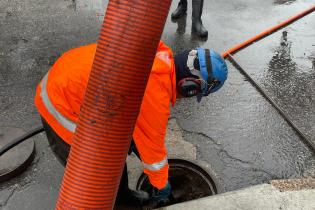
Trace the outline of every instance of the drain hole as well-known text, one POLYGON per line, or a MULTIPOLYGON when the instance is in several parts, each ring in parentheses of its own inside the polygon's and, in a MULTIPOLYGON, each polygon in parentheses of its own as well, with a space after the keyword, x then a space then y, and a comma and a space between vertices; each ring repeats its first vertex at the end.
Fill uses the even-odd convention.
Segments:
MULTIPOLYGON (((213 195, 217 193, 216 185, 211 177, 208 172, 201 167, 189 161, 180 159, 169 159, 169 179, 172 189, 172 193, 170 198, 170 202, 166 205, 170 205, 200 198, 213 195)), ((149 182, 147 175, 142 174, 139 179, 137 185, 137 189, 146 191, 150 194, 152 191, 152 187, 149 182)))

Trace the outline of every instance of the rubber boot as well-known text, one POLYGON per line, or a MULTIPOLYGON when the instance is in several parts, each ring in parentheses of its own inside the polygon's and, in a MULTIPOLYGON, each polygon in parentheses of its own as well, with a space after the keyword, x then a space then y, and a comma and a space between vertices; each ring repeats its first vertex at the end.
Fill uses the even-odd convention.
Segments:
POLYGON ((144 191, 138 190, 137 191, 129 189, 128 182, 127 165, 125 164, 124 170, 122 175, 120 184, 117 195, 116 204, 123 204, 133 206, 141 206, 146 202, 148 201, 150 197, 148 193, 144 191))
POLYGON ((201 17, 202 13, 204 0, 192 0, 192 32, 199 36, 200 37, 206 37, 208 36, 208 32, 205 28, 202 23, 201 17))
POLYGON ((187 10, 187 0, 180 0, 179 4, 178 2, 178 5, 177 9, 171 14, 171 17, 172 19, 176 19, 181 17, 186 14, 187 10))
POLYGON ((185 14, 182 18, 176 19, 172 19, 170 20, 174 23, 177 23, 177 27, 176 34, 181 35, 185 34, 186 30, 186 25, 187 15, 185 14))

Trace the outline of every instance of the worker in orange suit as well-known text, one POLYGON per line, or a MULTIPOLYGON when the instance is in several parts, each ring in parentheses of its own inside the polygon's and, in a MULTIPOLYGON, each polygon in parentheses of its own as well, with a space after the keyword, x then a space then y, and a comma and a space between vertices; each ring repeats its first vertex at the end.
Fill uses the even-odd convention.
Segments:
MULTIPOLYGON (((184 52, 173 57, 172 50, 161 41, 158 46, 156 54, 143 99, 140 111, 136 123, 130 150, 136 153, 143 163, 144 171, 148 176, 150 182, 153 187, 153 192, 149 194, 145 192, 132 190, 128 188, 128 177, 126 164, 123 172, 116 202, 126 202, 130 204, 140 205, 147 201, 153 206, 159 206, 167 202, 171 192, 171 187, 168 181, 168 162, 165 141, 166 130, 170 113, 170 103, 174 105, 177 97, 188 97, 197 96, 198 102, 203 97, 220 89, 226 80, 228 71, 224 59, 213 50, 199 48, 184 52)), ((63 54, 55 63, 41 81, 36 90, 35 103, 41 117, 51 148, 61 162, 65 165, 78 119, 81 105, 86 89, 96 50, 96 43, 73 49, 63 54)))

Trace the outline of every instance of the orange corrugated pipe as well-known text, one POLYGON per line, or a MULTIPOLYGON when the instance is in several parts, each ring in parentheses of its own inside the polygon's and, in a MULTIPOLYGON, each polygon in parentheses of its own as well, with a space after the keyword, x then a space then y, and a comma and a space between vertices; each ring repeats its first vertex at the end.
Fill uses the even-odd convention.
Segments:
POLYGON ((57 210, 72 209, 112 209, 113 207, 127 153, 147 82, 158 45, 171 4, 171 0, 110 0, 107 8, 98 43, 93 65, 75 133, 56 207, 57 210))
POLYGON ((232 55, 246 47, 247 47, 255 42, 256 42, 269 35, 290 24, 307 15, 315 11, 315 5, 310 8, 278 24, 266 30, 247 40, 231 48, 222 54, 223 59, 224 58, 227 58, 229 54, 232 55))

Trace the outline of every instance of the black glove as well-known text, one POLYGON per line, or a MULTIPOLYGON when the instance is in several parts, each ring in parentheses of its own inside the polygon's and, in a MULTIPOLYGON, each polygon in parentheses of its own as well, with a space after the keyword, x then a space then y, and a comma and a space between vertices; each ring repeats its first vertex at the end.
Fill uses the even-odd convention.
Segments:
POLYGON ((171 186, 169 182, 168 182, 166 186, 162 189, 160 189, 160 190, 154 187, 153 186, 153 191, 149 201, 149 205, 153 208, 155 208, 163 206, 169 202, 169 198, 171 194, 171 186))

